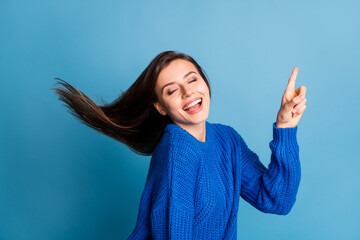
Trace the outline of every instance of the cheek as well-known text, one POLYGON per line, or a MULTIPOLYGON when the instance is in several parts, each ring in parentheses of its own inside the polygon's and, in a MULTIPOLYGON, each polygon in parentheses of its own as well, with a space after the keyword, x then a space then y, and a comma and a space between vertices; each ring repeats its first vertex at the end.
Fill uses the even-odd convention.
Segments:
POLYGON ((211 95, 209 93, 209 89, 207 85, 206 84, 205 82, 202 86, 202 90, 205 94, 206 93, 207 96, 211 95))
POLYGON ((205 92, 205 91, 209 91, 208 87, 205 81, 203 80, 201 81, 199 81, 198 86, 201 90, 205 92))
POLYGON ((166 99, 165 104, 166 108, 170 110, 171 111, 175 111, 180 108, 182 108, 181 103, 181 99, 179 99, 174 96, 171 98, 166 99))

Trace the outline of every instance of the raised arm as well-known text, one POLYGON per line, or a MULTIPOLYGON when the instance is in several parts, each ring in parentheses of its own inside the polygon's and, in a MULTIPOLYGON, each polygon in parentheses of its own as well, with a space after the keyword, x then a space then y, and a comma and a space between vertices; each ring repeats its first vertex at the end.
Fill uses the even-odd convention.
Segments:
POLYGON ((297 127, 293 128, 278 128, 273 122, 273 140, 268 144, 272 152, 270 164, 267 169, 260 161, 258 155, 250 150, 241 136, 234 130, 237 145, 238 157, 241 162, 241 187, 240 196, 260 211, 267 213, 272 213, 282 215, 288 214, 294 205, 300 181, 301 173, 299 158, 299 148, 296 137, 297 127))

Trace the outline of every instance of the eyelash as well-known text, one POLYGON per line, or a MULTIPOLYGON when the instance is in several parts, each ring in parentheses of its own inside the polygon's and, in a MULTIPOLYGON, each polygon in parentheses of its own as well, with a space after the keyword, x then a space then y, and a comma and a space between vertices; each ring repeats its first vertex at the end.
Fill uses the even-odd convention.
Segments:
MULTIPOLYGON (((176 91, 177 89, 174 90, 169 92, 168 91, 168 95, 170 95, 176 91)), ((198 79, 195 78, 193 79, 188 83, 194 82, 198 79)))

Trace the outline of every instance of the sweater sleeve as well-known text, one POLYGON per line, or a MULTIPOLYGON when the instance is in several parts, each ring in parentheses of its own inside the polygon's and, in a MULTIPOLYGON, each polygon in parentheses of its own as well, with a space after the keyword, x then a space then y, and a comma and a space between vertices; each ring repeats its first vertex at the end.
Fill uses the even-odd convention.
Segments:
POLYGON ((167 190, 163 191, 166 196, 156 196, 164 200, 153 209, 151 215, 151 222, 152 234, 154 239, 192 239, 193 232, 194 212, 194 193, 196 177, 197 174, 195 164, 196 159, 191 149, 186 147, 186 143, 179 144, 178 142, 170 144, 172 145, 168 153, 164 154, 162 161, 165 162, 162 176, 158 180, 160 185, 166 186, 167 190))
POLYGON ((273 140, 268 144, 272 152, 271 159, 267 169, 260 161, 258 155, 250 150, 241 136, 237 132, 237 137, 238 149, 240 149, 241 172, 241 189, 240 194, 243 199, 259 210, 266 213, 272 213, 280 215, 285 215, 289 213, 295 202, 301 175, 301 171, 299 157, 299 148, 296 137, 297 130, 297 126, 293 128, 277 128, 274 121, 273 126, 273 140))

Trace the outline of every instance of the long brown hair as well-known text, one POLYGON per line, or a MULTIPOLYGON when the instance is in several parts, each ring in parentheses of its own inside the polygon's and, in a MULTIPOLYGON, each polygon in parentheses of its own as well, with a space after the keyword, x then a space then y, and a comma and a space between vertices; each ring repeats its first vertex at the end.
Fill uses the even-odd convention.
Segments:
POLYGON ((186 54, 173 51, 164 51, 155 57, 132 85, 116 99, 110 103, 104 103, 101 107, 95 103, 81 91, 75 88, 60 78, 54 78, 57 80, 56 84, 60 84, 61 88, 51 88, 59 96, 59 100, 63 101, 71 114, 79 119, 86 125, 98 131, 127 145, 133 152, 143 155, 151 155, 156 146, 163 134, 164 129, 167 124, 173 122, 168 115, 162 116, 156 109, 153 104, 157 99, 155 88, 156 83, 159 73, 172 61, 176 59, 183 59, 192 63, 206 83, 209 88, 211 97, 210 85, 205 72, 193 58, 186 54))

